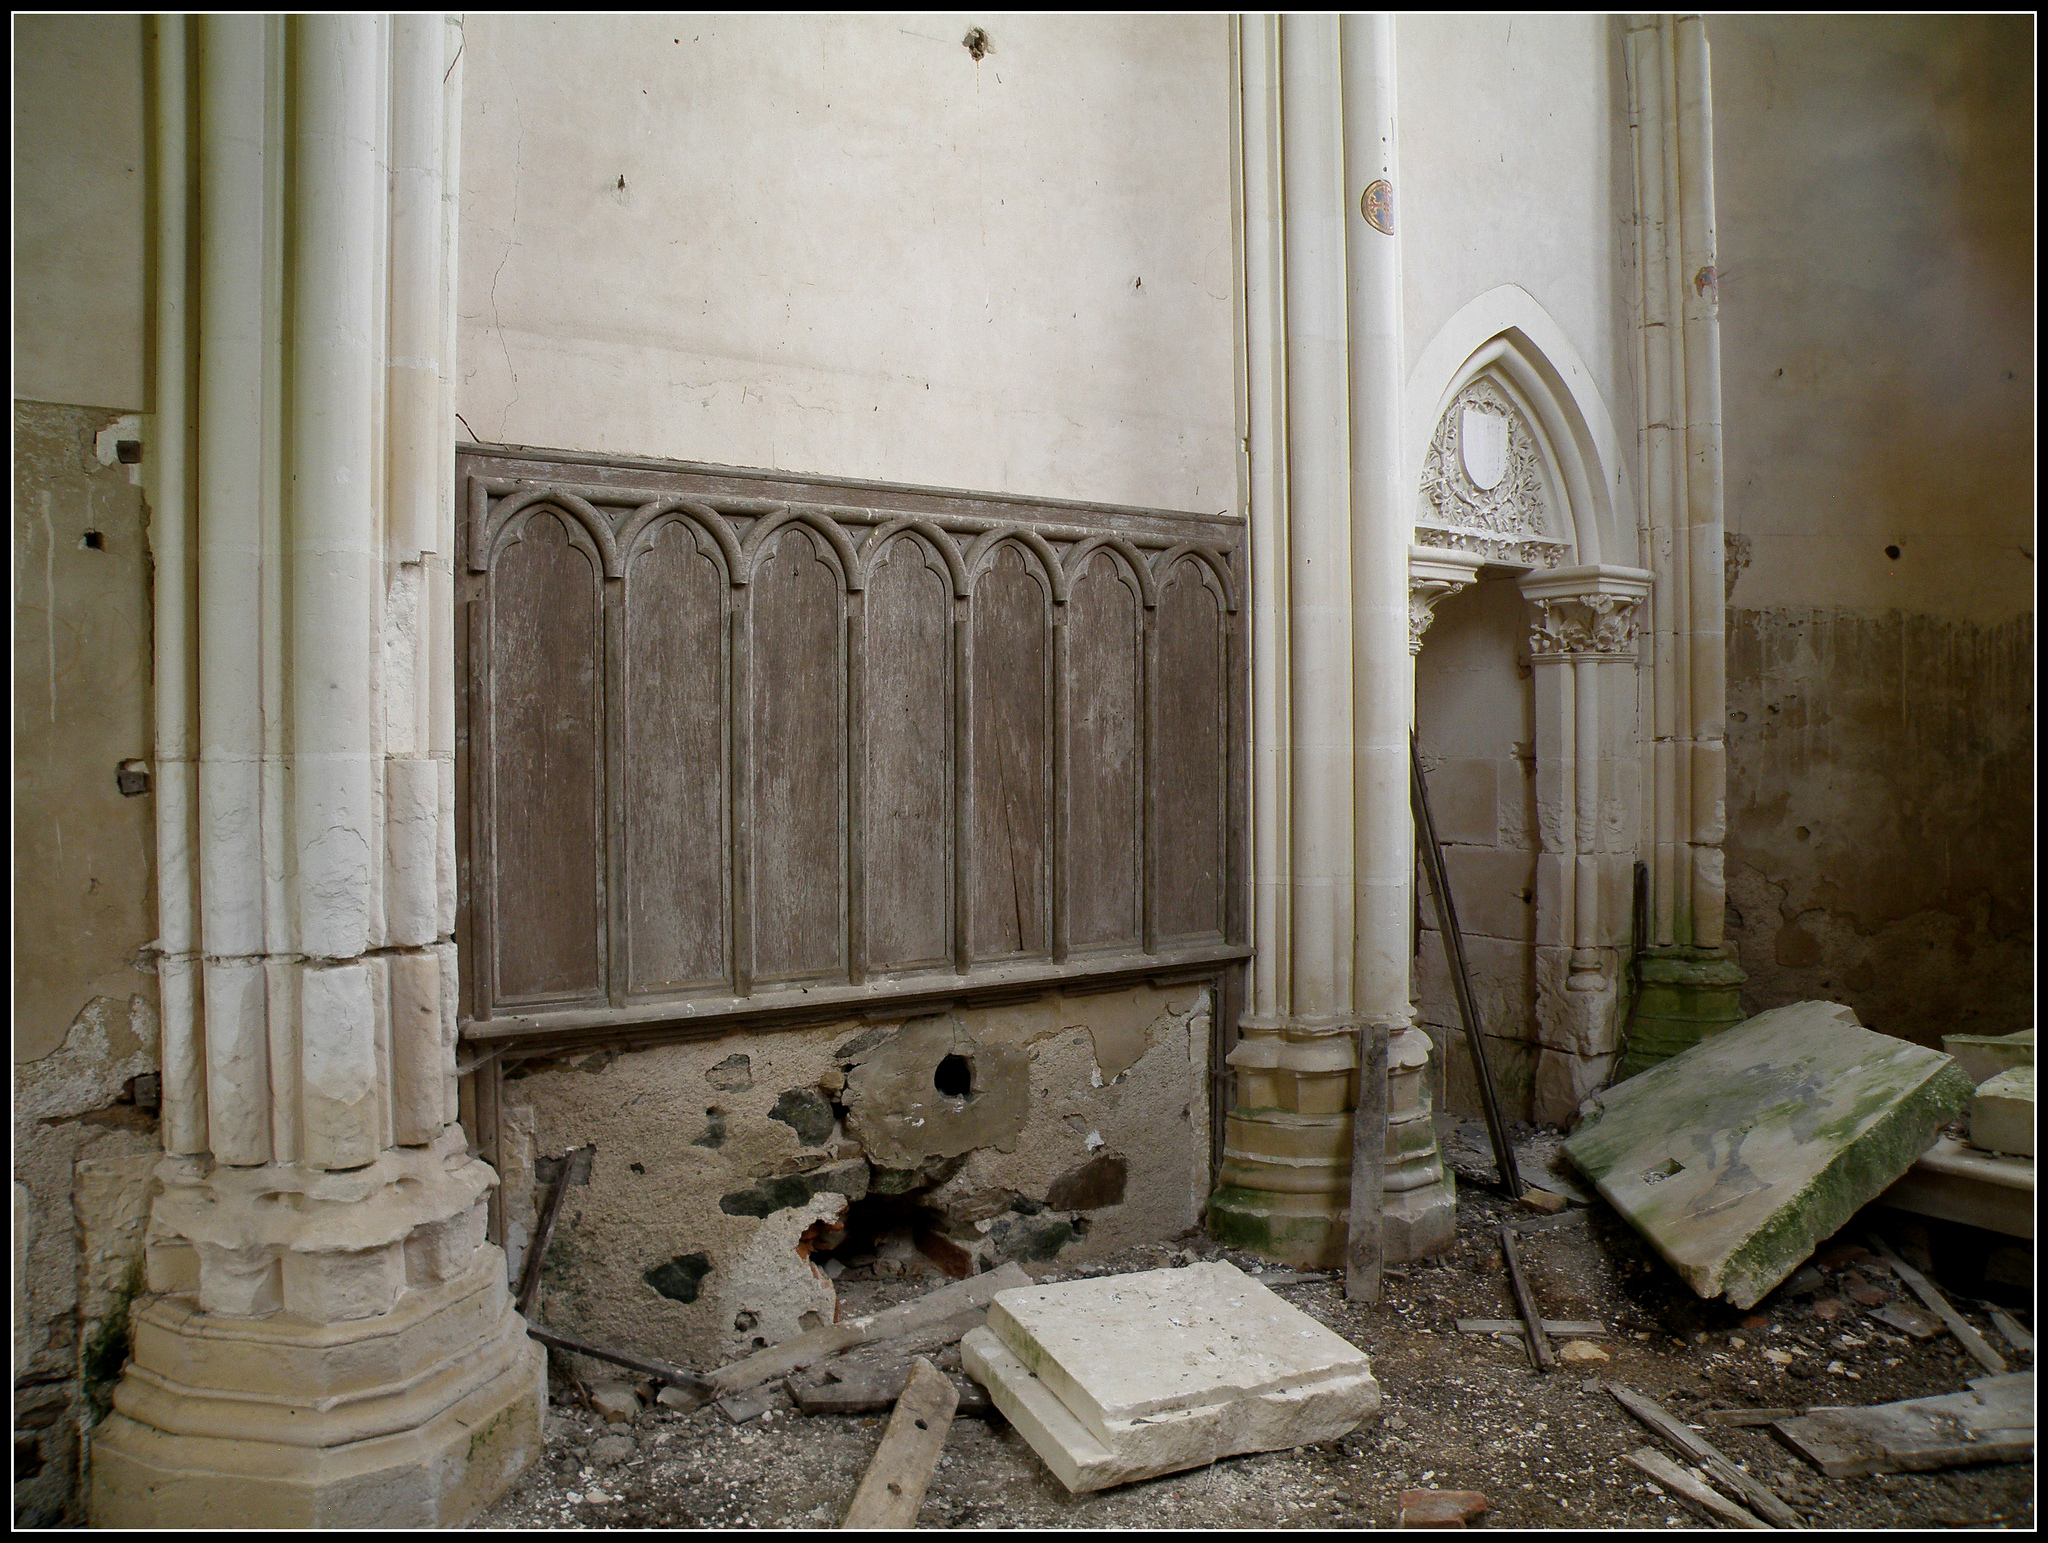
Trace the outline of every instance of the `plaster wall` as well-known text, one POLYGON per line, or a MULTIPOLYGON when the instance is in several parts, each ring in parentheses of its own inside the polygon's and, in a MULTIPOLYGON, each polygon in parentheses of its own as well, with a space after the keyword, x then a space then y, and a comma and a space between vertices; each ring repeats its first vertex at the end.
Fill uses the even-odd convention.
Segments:
MULTIPOLYGON (((1529 609, 1511 577, 1490 577, 1438 602, 1416 663, 1417 734, 1449 877, 1496 1086, 1512 1118, 1530 1118, 1537 1039, 1537 877, 1536 728, 1527 638, 1529 609)), ((1418 951, 1414 971, 1420 1022, 1437 1044, 1444 1107, 1469 1115, 1481 1110, 1432 899, 1420 878, 1417 884, 1418 951)))
POLYGON ((589 1185, 570 1189, 545 1260, 541 1314, 550 1324, 604 1343, 691 1365, 713 1365, 838 1315, 829 1256, 858 1273, 964 1274, 1005 1260, 1074 1262, 1194 1227, 1208 1186, 1207 1097, 1209 994, 1203 987, 1137 988, 1087 997, 1054 996, 966 1015, 866 1024, 858 1021, 521 1065, 507 1075, 504 1174, 508 1253, 521 1268, 544 1190, 535 1165, 595 1142, 589 1185), (973 1096, 950 1100, 933 1087, 941 1054, 959 1054, 973 1066, 973 1096))
POLYGON ((135 411, 144 408, 146 288, 145 262, 142 17, 136 15, 17 15, 14 19, 14 396, 135 411))
POLYGON ((2033 723, 2033 23, 2028 17, 1754 17, 1712 19, 1729 559, 1729 921, 1754 1011, 1813 996, 1846 1002, 1871 1026, 1926 1043, 1959 1028, 1998 1033, 2030 1025, 2033 723))
MULTIPOLYGON (((1585 362, 1617 425, 1633 421, 1634 190, 1619 17, 1557 15, 1486 16, 1405 13, 1397 20, 1399 171, 1396 216, 1403 246, 1403 335, 1406 369, 1411 372, 1432 339, 1463 306, 1499 285, 1527 290, 1556 322, 1585 362)), ((1411 379, 1409 389, 1435 394, 1449 383, 1411 379)), ((1633 479, 1636 453, 1631 439, 1623 450, 1633 479)))
POLYGON ((1234 289, 1229 159, 1231 80, 1226 17, 934 14, 900 18, 767 15, 687 18, 473 15, 466 24, 459 411, 470 434, 489 440, 1211 512, 1235 505, 1234 289), (978 61, 961 42, 972 26, 986 29, 992 46, 978 61))

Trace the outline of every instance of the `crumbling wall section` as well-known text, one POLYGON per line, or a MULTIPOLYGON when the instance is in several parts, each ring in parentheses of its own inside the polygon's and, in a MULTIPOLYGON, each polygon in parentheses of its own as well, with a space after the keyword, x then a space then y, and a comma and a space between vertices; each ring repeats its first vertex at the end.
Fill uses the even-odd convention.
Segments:
POLYGON ((1018 1004, 870 1023, 851 1022, 522 1064, 506 1074, 504 1175, 508 1254, 516 1278, 531 1240, 543 1174, 570 1148, 596 1143, 589 1185, 570 1189, 545 1258, 540 1318, 596 1341, 685 1364, 712 1365, 837 1317, 839 1276, 920 1271, 964 1277, 1003 1262, 1080 1261, 1196 1225, 1209 1177, 1207 1090, 1211 995, 1205 987, 1139 987, 1087 996, 1049 995, 1018 1004))
POLYGON ((15 1518, 28 1526, 74 1520, 81 1428, 97 1415, 126 1354, 126 1308, 141 1250, 141 1225, 159 1152, 154 1113, 158 1051, 150 689, 151 633, 146 511, 120 443, 138 438, 135 422, 111 409, 16 401, 14 480, 14 1186, 15 1518))
POLYGON ((1753 1012, 1813 997, 1846 1003, 1869 1027, 1932 1046, 1944 1032, 2013 1032, 2032 1025, 2033 789, 2033 618, 2025 615, 1993 626, 1908 613, 1786 608, 1730 611, 1728 725, 1730 751, 1729 934, 1748 979, 1743 1002, 1753 1012))

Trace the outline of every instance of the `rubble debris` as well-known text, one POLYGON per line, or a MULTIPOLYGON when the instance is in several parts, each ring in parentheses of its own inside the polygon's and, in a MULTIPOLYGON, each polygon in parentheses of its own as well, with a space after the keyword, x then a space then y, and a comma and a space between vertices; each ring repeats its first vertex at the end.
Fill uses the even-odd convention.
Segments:
POLYGON ((1549 1347, 1543 1323, 1530 1288, 1522 1271, 1511 1226, 1504 1221, 1500 1226, 1500 1239, 1503 1256, 1516 1300, 1526 1327, 1527 1344, 1539 1372, 1548 1372, 1554 1368, 1555 1362, 1549 1347))
POLYGON ((962 1340, 963 1365, 1070 1492, 1094 1490, 1206 1464, 1236 1453, 1284 1448, 1336 1439, 1380 1408, 1380 1392, 1363 1352, 1228 1263, 1213 1262, 1001 1292, 990 1306, 987 1324, 962 1340))
POLYGON ((1774 1424, 1781 1438, 1831 1478, 1904 1471, 1926 1471, 1978 1463, 2030 1460, 2034 1450, 2034 1377, 2030 1372, 1974 1379, 1965 1392, 1857 1408, 1822 1408, 1774 1424))
MULTIPOLYGON (((1526 1334, 1526 1324, 1518 1319, 1458 1319, 1454 1325, 1459 1332, 1470 1334, 1526 1334)), ((1579 1338, 1607 1336, 1612 1332, 1599 1322, 1543 1320, 1544 1334, 1554 1337, 1579 1338)))
POLYGON ((873 1459, 842 1520, 842 1529, 899 1529, 913 1527, 941 1453, 958 1403, 954 1386, 925 1358, 914 1361, 905 1387, 873 1459))
POLYGON ((1585 1340, 1574 1339, 1561 1346, 1556 1353, 1558 1361, 1581 1362, 1608 1361, 1610 1357, 1607 1351, 1585 1340))
POLYGON ((1870 1311, 1868 1315, 1875 1320, 1914 1338, 1923 1340, 1935 1337, 1944 1330, 1939 1320, 1908 1303, 1894 1302, 1870 1311))
POLYGON ((790 1374, 859 1345, 900 1338, 919 1329, 935 1326, 965 1311, 986 1307, 998 1292, 1031 1285, 1030 1277, 1013 1261, 993 1271, 948 1284, 881 1313, 811 1329, 779 1345, 757 1351, 707 1375, 706 1381, 719 1395, 739 1393, 790 1374))
POLYGON ((1905 1172, 1970 1098, 1971 1083, 1948 1056, 1864 1029, 1846 1006, 1814 1000, 1766 1012, 1722 1032, 1599 1095, 1599 1106, 1565 1143, 1565 1151, 1602 1194, 1703 1298, 1724 1294, 1739 1309, 1755 1305, 1859 1209, 1905 1172))
POLYGON ((1525 1187, 1518 1201, 1525 1208, 1547 1214, 1555 1214, 1564 1210, 1570 1203, 1566 1196, 1525 1182, 1525 1187))
POLYGON ((780 1386, 769 1384, 714 1399, 714 1406, 734 1424, 742 1424, 757 1418, 781 1403, 783 1395, 780 1386))
POLYGON ((1899 1258, 1882 1240, 1872 1235, 1872 1246, 1922 1302, 1943 1321, 1972 1357, 1995 1376, 2009 1371, 2007 1364, 1925 1276, 1899 1258))
POLYGON ((1654 1400, 1640 1394, 1619 1382, 1608 1382, 1605 1388, 1618 1402, 1665 1443, 1707 1473, 1716 1485, 1749 1501, 1761 1515, 1780 1528, 1797 1528, 1802 1525, 1788 1506, 1760 1482, 1732 1462, 1686 1424, 1678 1420, 1654 1400))
POLYGON ((1462 1529, 1492 1509, 1491 1502, 1480 1492, 1409 1489, 1401 1492, 1399 1497, 1400 1517, 1397 1526, 1401 1528, 1447 1528, 1462 1529))
POLYGON ((1971 1145, 1999 1155, 2035 1157, 2034 1101, 2034 1067, 2030 1065, 2011 1068, 1980 1084, 1969 1108, 1969 1137, 1971 1145))
POLYGON ((2021 1066, 2031 1067, 2034 1063, 2035 1029, 2029 1029, 2005 1036, 1963 1034, 1942 1036, 1943 1051, 1954 1057, 1974 1084, 1980 1085, 2005 1071, 2021 1066))
POLYGON ((1696 1478, 1655 1448, 1644 1447, 1623 1456, 1626 1460, 1664 1487, 1666 1491, 1708 1517, 1742 1528, 1771 1531, 1770 1525, 1721 1495, 1700 1479, 1696 1478))
POLYGON ((609 1423, 630 1423, 640 1411, 641 1403, 638 1391, 626 1382, 608 1379, 589 1385, 590 1408, 609 1423))

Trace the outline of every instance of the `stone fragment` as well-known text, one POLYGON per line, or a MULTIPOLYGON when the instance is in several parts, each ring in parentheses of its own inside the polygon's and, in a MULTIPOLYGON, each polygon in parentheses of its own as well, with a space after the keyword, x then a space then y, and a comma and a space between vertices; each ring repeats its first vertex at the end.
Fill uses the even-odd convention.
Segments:
POLYGON ((2034 1065, 2034 1029, 2004 1036, 1970 1035, 1947 1035, 1942 1038, 1943 1050, 1954 1057, 1973 1083, 1979 1085, 2005 1071, 2021 1066, 2034 1065))
POLYGON ((1840 1300, 1832 1297, 1817 1299, 1812 1305, 1814 1316, 1824 1322, 1833 1322, 1842 1315, 1844 1308, 1840 1300))
POLYGON ((1852 1272, 1843 1277, 1843 1290, 1850 1300, 1859 1306, 1867 1308, 1881 1306, 1890 1300, 1889 1294, 1881 1288, 1871 1284, 1859 1274, 1852 1272))
POLYGON ((1573 1340, 1560 1347, 1557 1353, 1558 1360, 1572 1362, 1604 1362, 1610 1359, 1608 1353, 1600 1347, 1589 1342, 1581 1340, 1573 1340))
POLYGON ((1463 1528, 1493 1508, 1486 1497, 1478 1492, 1460 1491, 1416 1490, 1402 1490, 1399 1499, 1401 1515, 1398 1525, 1402 1528, 1463 1528))
POLYGON ((1642 1072, 1603 1094, 1600 1108, 1564 1145, 1573 1162, 1702 1297, 1723 1295, 1743 1309, 1755 1304, 1863 1206, 1905 1172, 1970 1098, 1971 1084, 1950 1057, 1861 1028, 1847 1006, 1807 1001, 1758 1015, 1642 1072))
POLYGON ((592 1384, 590 1389, 592 1409, 605 1420, 612 1423, 630 1422, 640 1411, 640 1400, 637 1391, 627 1382, 612 1380, 606 1380, 592 1384))
POLYGON ((1548 1214, 1555 1214, 1563 1211, 1569 1203, 1564 1195, 1533 1186, 1525 1186, 1519 1201, 1525 1208, 1548 1214))
POLYGON ((1335 1439, 1378 1410, 1381 1397, 1364 1353, 1229 1264, 1213 1262, 999 1293, 990 1306, 987 1325, 962 1340, 962 1363, 1067 1488, 1079 1492, 1195 1467, 1235 1453, 1283 1448, 1335 1439))
POLYGON ((1981 1084, 1970 1104, 1969 1127, 1971 1144, 1983 1150, 2006 1155, 2035 1157, 2034 1112, 2034 1068, 2029 1065, 2006 1070, 1981 1084))
POLYGON ((612 1434, 600 1438, 591 1445, 588 1458, 592 1464, 599 1467, 611 1467, 630 1458, 637 1449, 631 1437, 620 1434, 612 1434))

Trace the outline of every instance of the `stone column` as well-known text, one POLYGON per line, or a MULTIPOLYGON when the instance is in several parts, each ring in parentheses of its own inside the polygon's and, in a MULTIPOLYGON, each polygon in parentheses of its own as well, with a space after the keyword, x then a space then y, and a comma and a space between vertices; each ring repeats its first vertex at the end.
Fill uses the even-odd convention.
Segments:
POLYGON ((1649 618, 1652 647, 1648 686, 1652 946, 1642 965, 1644 992, 1621 1075, 1629 1075, 1742 1018, 1737 991, 1744 977, 1723 944, 1725 827, 1723 510, 1710 69, 1704 24, 1697 14, 1632 17, 1626 57, 1636 176, 1645 506, 1644 547, 1658 580, 1649 618))
POLYGON ((164 896, 165 1146, 129 1365, 93 1441, 91 1512, 97 1526, 421 1526, 458 1524, 538 1453, 544 1363, 508 1298, 502 1254, 482 1234, 491 1171, 470 1156, 455 1111, 449 736, 425 683, 453 669, 446 641, 453 525, 448 174, 459 92, 459 25, 444 17, 229 15, 156 24, 158 345, 150 495, 165 538, 156 542, 161 759, 196 796, 166 803, 158 851, 164 896))
POLYGON ((1398 254, 1392 245, 1391 28, 1386 19, 1248 18, 1240 29, 1251 510, 1254 559, 1254 961, 1251 1004, 1230 1059, 1239 1079, 1209 1224, 1220 1237, 1278 1259, 1326 1268, 1344 1259, 1359 1027, 1374 1021, 1392 1030, 1386 1245, 1391 1260, 1440 1246, 1451 1235, 1451 1198, 1426 1114, 1426 1037, 1410 1027, 1407 972, 1412 846, 1405 779, 1412 687, 1408 674, 1405 554, 1412 515, 1400 496, 1398 254))
POLYGON ((1543 1124, 1567 1124, 1581 1101, 1611 1078, 1617 1048, 1619 987, 1631 938, 1631 885, 1635 837, 1640 824, 1639 773, 1634 751, 1638 616, 1652 580, 1643 570, 1591 565, 1531 573, 1519 586, 1532 607, 1531 657, 1534 673, 1539 830, 1537 975, 1539 1048, 1533 1114, 1543 1124))

